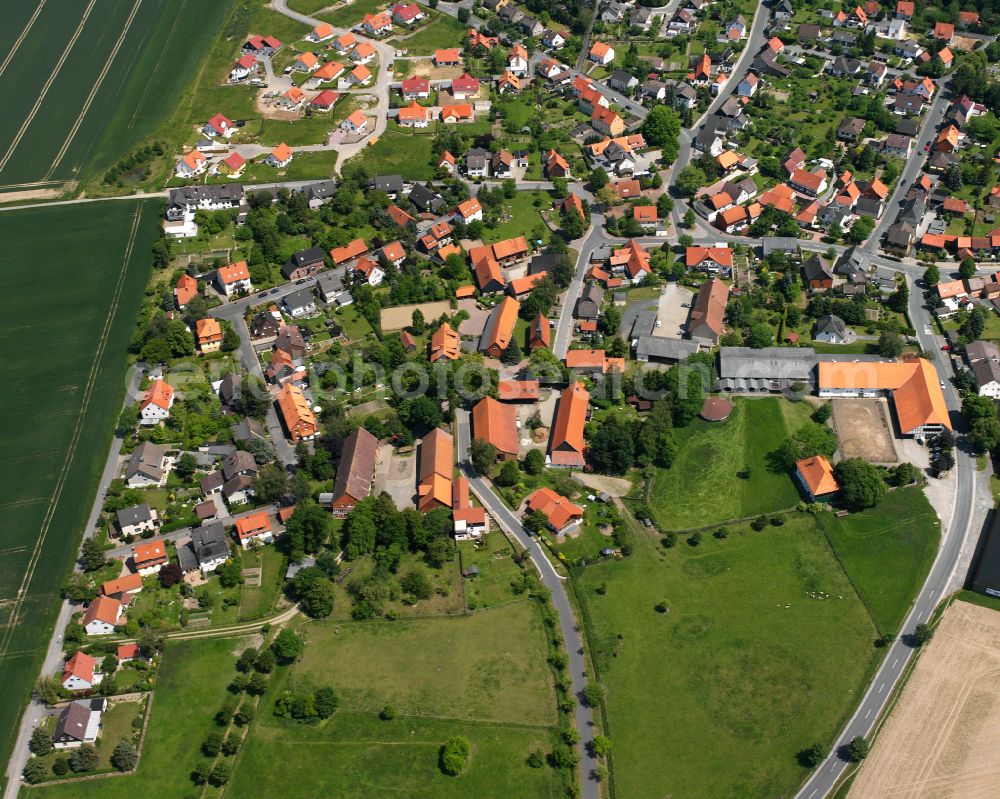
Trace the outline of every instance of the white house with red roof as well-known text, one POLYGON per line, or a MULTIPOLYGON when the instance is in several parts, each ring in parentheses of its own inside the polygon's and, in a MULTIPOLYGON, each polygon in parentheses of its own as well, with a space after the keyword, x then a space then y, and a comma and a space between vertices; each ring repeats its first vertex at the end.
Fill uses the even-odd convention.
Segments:
POLYGON ((235 534, 242 548, 246 550, 255 542, 263 544, 273 543, 274 535, 270 519, 266 511, 260 511, 238 519, 235 526, 235 534))
POLYGON ((326 89, 317 94, 309 103, 310 107, 321 112, 327 112, 331 110, 340 98, 340 94, 330 89, 326 89))
POLYGON ((115 628, 122 616, 123 609, 121 603, 110 597, 100 596, 90 602, 81 620, 82 625, 88 635, 108 635, 115 633, 115 628))
POLYGON ((464 100, 478 96, 480 89, 480 81, 467 73, 463 73, 460 77, 452 80, 451 87, 451 94, 458 100, 464 100))
POLYGON ((253 288, 248 267, 245 261, 238 262, 221 267, 217 270, 216 281, 221 291, 228 297, 240 291, 250 292, 253 288))
POLYGON ((213 137, 219 136, 228 138, 234 134, 237 130, 235 124, 221 113, 217 113, 203 126, 202 131, 206 136, 213 137))
POLYGON ((103 675, 97 672, 97 660, 93 657, 79 650, 66 662, 63 670, 61 680, 63 686, 66 690, 73 691, 89 690, 102 682, 103 675))
POLYGON ((361 256, 355 264, 354 271, 355 279, 372 286, 376 286, 380 284, 384 278, 385 272, 376 261, 367 256, 361 256))
POLYGON ((425 99, 429 97, 430 93, 430 84, 428 78, 421 76, 415 76, 405 79, 401 83, 401 93, 403 98, 408 100, 417 99, 425 99))
POLYGON ((141 424, 148 425, 156 424, 169 418, 171 408, 175 399, 175 393, 173 387, 160 378, 152 382, 146 392, 140 405, 139 414, 139 420, 141 424))
POLYGON ((409 27, 426 17, 416 3, 409 4, 397 4, 391 7, 390 12, 392 20, 397 24, 409 27))
POLYGON ((259 71, 259 65, 257 60, 253 54, 244 54, 233 65, 230 70, 229 79, 230 82, 240 82, 255 74, 259 71))

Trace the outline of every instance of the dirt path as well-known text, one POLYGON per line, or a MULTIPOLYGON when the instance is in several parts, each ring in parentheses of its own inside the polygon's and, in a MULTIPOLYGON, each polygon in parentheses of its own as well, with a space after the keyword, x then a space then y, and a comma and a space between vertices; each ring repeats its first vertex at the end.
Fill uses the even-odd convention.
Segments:
POLYGON ((985 799, 996 796, 1000 778, 1000 612, 957 601, 947 609, 931 643, 921 656, 914 672, 852 786, 847 799, 985 799))
POLYGON ((579 480, 589 487, 598 491, 604 491, 616 497, 626 496, 632 490, 632 484, 626 479, 588 473, 578 472, 575 475, 579 480))

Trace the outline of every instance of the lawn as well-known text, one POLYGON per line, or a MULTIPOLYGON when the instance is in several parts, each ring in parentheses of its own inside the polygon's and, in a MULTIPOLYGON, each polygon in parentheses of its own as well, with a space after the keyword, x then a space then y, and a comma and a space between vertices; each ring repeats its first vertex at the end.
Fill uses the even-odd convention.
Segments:
POLYGON ((0 439, 8 456, 0 466, 0 503, 5 509, 5 523, 0 533, 4 567, 0 580, 0 622, 6 623, 0 641, 0 683, 6 687, 0 707, 0 760, 8 757, 19 715, 39 670, 56 612, 59 589, 72 564, 123 399, 126 350, 150 270, 150 250, 159 225, 160 202, 121 202, 3 212, 0 216, 0 238, 4 243, 0 266, 5 282, 5 311, 0 329, 14 376, 0 397, 0 439), (30 267, 44 262, 44 270, 30 267))
POLYGON ((430 180, 435 176, 435 170, 431 163, 433 139, 432 133, 409 133, 400 129, 390 122, 387 129, 375 144, 366 147, 364 151, 351 161, 362 164, 371 174, 399 174, 408 179, 415 180, 430 180))
POLYGON ((375 715, 340 711, 328 724, 316 728, 303 725, 278 727, 256 724, 238 763, 238 768, 227 793, 235 797, 280 797, 284 799, 354 799, 360 796, 405 799, 461 799, 496 796, 553 799, 566 795, 556 772, 549 768, 532 769, 524 761, 533 750, 549 751, 554 733, 549 729, 517 725, 493 726, 443 719, 401 717, 384 722, 375 715), (438 752, 443 742, 453 735, 462 735, 471 742, 472 753, 468 768, 458 777, 444 776, 438 768, 438 752))
POLYGON ((515 595, 511 589, 511 583, 520 577, 522 571, 513 560, 514 550, 504 534, 494 528, 478 545, 474 542, 459 542, 460 565, 463 571, 475 565, 479 570, 479 575, 464 582, 466 604, 469 610, 478 610, 524 598, 515 595))
MULTIPOLYGON (((115 768, 111 764, 110 759, 116 745, 123 740, 137 742, 137 732, 132 723, 140 716, 143 709, 143 701, 111 703, 101 718, 101 733, 96 746, 100 762, 94 772, 114 772, 115 768)), ((72 750, 54 750, 41 759, 49 769, 55 760, 68 757, 72 750)), ((60 777, 50 771, 48 779, 60 779, 60 777)), ((50 730, 55 728, 55 717, 51 717, 50 730)))
POLYGON ((811 516, 794 514, 783 527, 769 527, 757 534, 742 526, 721 542, 708 535, 698 548, 683 544, 662 554, 643 547, 626 559, 586 568, 575 579, 587 622, 589 643, 607 693, 609 735, 615 744, 613 769, 617 795, 637 799, 657 799, 661 797, 765 799, 791 795, 804 773, 794 754, 816 742, 828 744, 859 695, 876 657, 874 626, 811 516), (669 614, 656 613, 655 605, 668 601, 669 614))
POLYGON ((912 599, 915 585, 923 581, 935 557, 940 536, 940 521, 920 489, 910 488, 889 493, 877 508, 863 513, 837 518, 830 514, 822 514, 817 517, 831 544, 881 632, 898 633, 912 599))
POLYGON ((375 714, 388 703, 401 715, 457 719, 488 723, 553 726, 557 718, 553 682, 545 661, 547 650, 540 617, 533 603, 523 602, 485 611, 474 616, 352 623, 314 622, 303 627, 308 644, 301 661, 293 667, 291 678, 296 687, 335 685, 342 710, 375 714))
POLYGON ((264 546, 258 552, 248 551, 240 551, 244 569, 251 568, 262 568, 261 585, 257 587, 243 586, 239 615, 240 620, 261 618, 271 611, 280 594, 284 579, 286 560, 284 554, 275 546, 264 546))
MULTIPOLYGON (((335 27, 350 29, 361 23, 364 16, 370 13, 376 13, 387 8, 389 4, 383 0, 353 0, 332 11, 318 15, 319 18, 328 22, 335 27)), ((300 0, 300 3, 310 4, 312 0, 300 0)), ((327 1, 321 8, 335 4, 327 1)))
POLYGON ((551 206, 552 200, 546 192, 536 191, 519 191, 512 199, 504 201, 502 221, 494 228, 485 230, 483 237, 484 243, 492 243, 516 236, 523 235, 534 243, 532 234, 538 229, 544 232, 542 237, 547 243, 550 233, 538 211, 551 206), (536 207, 535 202, 537 198, 542 203, 536 207))
MULTIPOLYGON (((198 57, 171 60, 169 54, 182 46, 189 54, 204 52, 229 15, 235 0, 178 0, 172 3, 135 3, 131 0, 106 0, 86 14, 87 4, 46 3, 5 70, 0 97, 6 112, 0 123, 0 184, 36 181, 85 180, 100 173, 162 126, 184 90, 193 82, 201 62, 198 57), (78 29, 79 37, 67 48, 78 29)), ((14 4, 20 6, 9 30, 18 37, 32 4, 14 4)))
POLYGON ((655 474, 648 504, 660 529, 684 529, 702 527, 732 519, 770 512, 794 506, 800 497, 791 478, 786 473, 770 471, 765 457, 793 432, 782 409, 787 400, 770 397, 758 399, 735 398, 732 415, 722 423, 709 423, 697 418, 690 426, 673 431, 679 449, 670 470, 659 469, 655 474), (750 476, 742 478, 737 475, 748 468, 750 476))
POLYGON ((401 36, 393 40, 393 45, 398 48, 406 50, 408 56, 432 55, 435 50, 462 46, 466 37, 467 28, 456 19, 448 15, 441 14, 432 22, 410 36, 401 36))
POLYGON ((249 645, 248 639, 221 638, 172 643, 168 642, 161 666, 143 753, 136 774, 112 779, 89 781, 22 790, 22 796, 37 799, 61 797, 76 799, 130 799, 137 796, 155 797, 159 799, 180 799, 197 791, 186 776, 204 759, 198 750, 206 735, 217 728, 213 717, 228 695, 225 688, 232 677, 237 652, 249 645))
MULTIPOLYGON (((277 169, 265 164, 262 159, 248 164, 242 178, 245 183, 263 182, 279 180, 285 181, 314 179, 324 179, 332 177, 339 153, 332 149, 328 151, 302 152, 295 154, 291 163, 283 169, 277 169)), ((211 182, 226 182, 225 178, 208 181, 211 182)))

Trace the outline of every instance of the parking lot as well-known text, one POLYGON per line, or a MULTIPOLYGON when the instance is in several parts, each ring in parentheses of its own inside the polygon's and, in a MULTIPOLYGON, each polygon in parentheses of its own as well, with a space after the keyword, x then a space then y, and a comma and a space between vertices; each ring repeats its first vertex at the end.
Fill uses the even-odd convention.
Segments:
POLYGON ((675 338, 683 336, 685 329, 693 296, 693 292, 689 289, 676 283, 667 283, 659 297, 658 316, 660 326, 654 329, 654 335, 675 338))
POLYGON ((834 425, 838 435, 841 453, 844 458, 860 458, 873 463, 896 463, 898 458, 894 444, 893 428, 889 415, 888 402, 884 399, 862 399, 844 398, 832 400, 834 425))

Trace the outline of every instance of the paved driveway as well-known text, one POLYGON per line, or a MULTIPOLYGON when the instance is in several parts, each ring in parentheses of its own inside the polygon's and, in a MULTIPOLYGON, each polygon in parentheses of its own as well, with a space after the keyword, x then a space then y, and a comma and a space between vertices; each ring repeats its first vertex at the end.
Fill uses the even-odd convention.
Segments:
POLYGON ((689 307, 693 297, 693 291, 677 283, 668 283, 664 288, 659 298, 658 319, 661 323, 660 327, 655 327, 652 335, 666 337, 681 337, 685 329, 689 312, 689 307))
POLYGON ((380 450, 380 457, 375 480, 375 492, 380 494, 383 490, 391 496, 397 508, 402 509, 415 506, 417 457, 415 453, 400 456, 395 448, 389 445, 384 445, 380 450))

